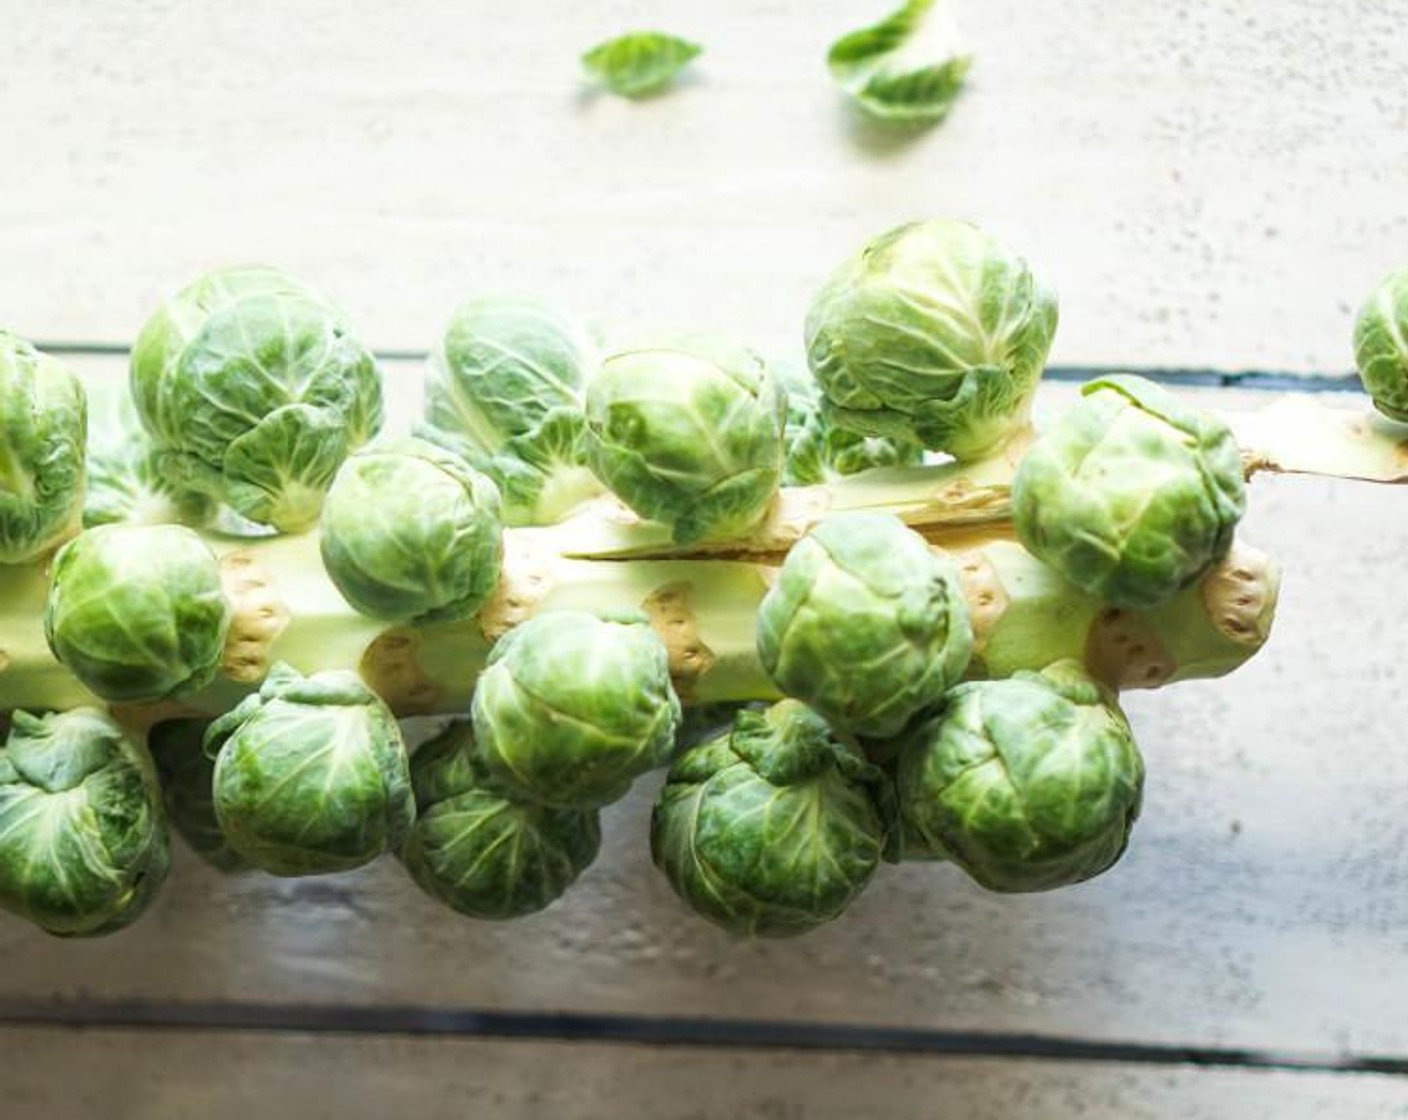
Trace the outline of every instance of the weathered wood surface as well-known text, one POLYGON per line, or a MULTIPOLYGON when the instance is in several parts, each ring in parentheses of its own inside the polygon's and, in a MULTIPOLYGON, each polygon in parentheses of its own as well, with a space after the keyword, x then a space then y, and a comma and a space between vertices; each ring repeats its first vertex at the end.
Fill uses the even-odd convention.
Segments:
POLYGON ((213 1034, 176 1035, 110 1030, 82 1032, 0 1029, 5 1101, 16 1115, 48 1114, 70 1120, 347 1120, 379 1120, 388 1115, 413 1115, 420 1120, 460 1120, 467 1116, 543 1120, 615 1120, 623 1116, 670 1120, 877 1120, 894 1117, 962 1117, 966 1120, 1058 1120, 1063 1117, 1108 1117, 1129 1120, 1318 1120, 1324 1117, 1389 1120, 1408 1117, 1408 1089, 1395 1079, 1373 1076, 885 1056, 849 1056, 519 1042, 213 1034))
POLYGON ((805 305, 822 277, 868 237, 908 217, 948 213, 976 218, 1030 258, 1064 299, 1055 362, 1346 369, 1351 309, 1408 248, 1408 88, 1402 79, 1408 49, 1400 0, 1165 3, 1154 0, 954 0, 977 60, 964 100, 940 129, 906 143, 856 125, 822 64, 827 42, 888 9, 888 0, 599 0, 424 0, 412 12, 375 0, 254 0, 234 6, 126 0, 9 0, 0 112, 6 151, 0 210, 0 318, 33 337, 129 340, 155 303, 202 269, 261 258, 303 273, 345 304, 373 343, 426 346, 456 301, 487 288, 530 289, 607 317, 613 327, 709 329, 771 349, 796 347, 805 305), (707 44, 686 88, 639 105, 583 93, 576 56, 595 41, 637 26, 662 26, 707 44))

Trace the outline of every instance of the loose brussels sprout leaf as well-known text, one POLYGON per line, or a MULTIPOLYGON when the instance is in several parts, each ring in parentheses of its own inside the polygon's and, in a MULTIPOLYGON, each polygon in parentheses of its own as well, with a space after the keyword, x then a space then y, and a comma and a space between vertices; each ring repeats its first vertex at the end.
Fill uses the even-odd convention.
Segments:
POLYGON ((828 64, 833 76, 863 111, 884 122, 932 126, 947 116, 962 87, 973 58, 959 50, 957 28, 951 16, 925 19, 934 0, 910 0, 877 24, 849 34, 834 42, 828 54, 828 64))
POLYGON ((652 856, 679 896, 703 916, 737 935, 783 937, 804 933, 840 915, 866 885, 880 860, 886 833, 874 796, 884 777, 851 749, 832 737, 823 719, 796 701, 782 701, 764 712, 740 711, 731 732, 682 754, 672 767, 654 810, 651 833, 652 856))
POLYGON ((746 532, 761 520, 781 480, 787 397, 772 373, 756 356, 745 350, 696 347, 691 351, 669 348, 629 351, 609 358, 589 387, 586 401, 588 463, 599 479, 639 515, 672 526, 674 540, 681 544, 746 532))
POLYGON ((169 847, 159 792, 150 756, 102 712, 83 708, 39 717, 17 710, 6 742, 0 749, 0 906, 59 936, 91 936, 117 931, 141 915, 168 873, 169 847))
POLYGON ((306 678, 281 663, 271 670, 259 691, 210 725, 204 740, 205 751, 215 759, 213 795, 218 823, 231 848, 248 862, 274 875, 294 876, 336 872, 358 867, 400 846, 416 815, 406 751, 397 723, 386 705, 350 671, 327 671, 306 678))
POLYGON ((499 485, 508 524, 551 524, 581 503, 601 493, 601 486, 585 465, 581 393, 596 360, 596 346, 583 326, 547 304, 519 297, 485 297, 463 305, 454 315, 432 363, 427 388, 426 428, 418 434, 457 453, 499 485))
POLYGON ((1028 427, 1030 406, 1057 324, 1056 298, 1037 284, 1023 259, 1008 256, 994 240, 967 222, 934 220, 904 225, 876 239, 831 277, 811 306, 805 327, 809 363, 834 422, 859 433, 895 437, 968 461, 988 455, 1028 427))
POLYGON ((346 460, 328 493, 322 514, 320 543, 323 562, 331 579, 351 605, 364 614, 387 619, 449 619, 469 617, 479 610, 498 583, 503 542, 499 494, 493 483, 456 456, 422 440, 408 438, 371 446, 346 460))
POLYGON ((1375 289, 1359 312, 1354 327, 1355 361, 1364 386, 1381 412, 1395 420, 1408 422, 1408 268, 1403 268, 1385 277, 1375 289))
POLYGON ((141 431, 123 430, 104 441, 90 440, 87 459, 87 482, 82 519, 85 528, 108 524, 156 525, 177 523, 197 527, 207 525, 216 514, 216 503, 207 495, 179 487, 161 468, 161 455, 141 431))
POLYGON ((58 361, 37 351, 30 343, 7 331, 0 330, 0 564, 22 564, 38 558, 78 530, 83 500, 87 412, 85 395, 79 381, 58 361))
POLYGON ((210 721, 195 719, 175 719, 153 725, 148 735, 148 745, 157 768, 166 811, 171 824, 191 849, 209 864, 225 873, 247 870, 251 865, 229 846, 216 817, 213 795, 214 764, 201 747, 210 721))
POLYGON ((196 692, 215 678, 233 612, 223 592, 218 561, 197 534, 180 526, 105 525, 89 529, 63 547, 55 558, 44 616, 45 633, 51 651, 90 691, 109 701, 148 702, 196 692))
POLYGON ((506 796, 488 783, 473 759, 470 725, 460 721, 416 750, 410 769, 417 802, 417 819, 398 855, 417 883, 428 895, 471 917, 498 920, 514 918, 541 910, 559 897, 597 856, 600 836, 596 810, 555 809, 506 796))
POLYGON ((898 794, 905 825, 933 850, 943 852, 983 886, 1004 893, 1048 890, 1088 879, 1111 867, 1123 852, 1139 809, 1144 770, 1128 725, 1112 698, 1073 662, 1063 662, 1040 674, 1024 672, 1009 680, 970 682, 952 690, 940 715, 917 731, 903 750, 898 773, 898 794))
POLYGON ((322 298, 295 279, 267 268, 239 268, 213 273, 180 292, 145 324, 132 353, 131 386, 140 421, 163 452, 161 466, 179 485, 210 494, 246 518, 285 531, 301 530, 315 522, 326 490, 343 458, 369 439, 381 425, 381 378, 371 352, 350 336, 339 317, 322 298))
POLYGON ((609 90, 623 96, 636 97, 656 92, 669 84, 686 65, 701 54, 703 49, 700 45, 660 32, 647 31, 626 34, 601 43, 583 54, 581 61, 587 72, 609 90))
POLYGON ((1013 517, 1022 545, 1076 586, 1116 606, 1134 608, 1156 607, 1199 579, 1229 551, 1235 527, 1246 506, 1240 455, 1229 427, 1213 416, 1188 406, 1167 391, 1142 378, 1119 375, 1086 383, 1081 400, 1063 414, 1024 457, 1013 482, 1013 517))
POLYGON ((866 512, 829 515, 792 548, 758 610, 757 647, 764 668, 784 693, 808 703, 839 728, 862 735, 881 737, 897 734, 912 717, 935 704, 961 677, 972 654, 972 629, 955 565, 892 515, 866 512))
POLYGON ((644 620, 607 621, 581 611, 547 611, 514 628, 496 644, 476 687, 472 707, 476 755, 492 780, 513 794, 554 807, 586 809, 601 806, 622 797, 637 776, 668 761, 682 710, 671 683, 666 648, 644 620))
POLYGON ((915 443, 882 436, 867 436, 838 426, 822 407, 818 387, 809 372, 788 366, 777 366, 785 386, 787 403, 786 454, 783 485, 813 485, 827 482, 872 468, 920 465, 924 451, 915 443))

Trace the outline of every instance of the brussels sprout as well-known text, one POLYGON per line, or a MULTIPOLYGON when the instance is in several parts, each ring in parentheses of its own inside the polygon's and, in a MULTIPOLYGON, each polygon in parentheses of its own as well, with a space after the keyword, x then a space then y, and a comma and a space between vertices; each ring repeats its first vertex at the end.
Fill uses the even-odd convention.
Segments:
POLYGON ((398 855, 424 892, 463 914, 480 919, 508 919, 539 911, 561 896, 598 854, 600 835, 596 810, 555 809, 506 796, 488 783, 473 759, 469 724, 459 721, 417 749, 410 770, 417 802, 417 819, 398 855))
POLYGON ((1036 282, 1022 259, 1008 256, 995 241, 972 225, 948 219, 905 224, 879 237, 831 277, 811 306, 805 327, 809 362, 836 424, 864 434, 897 437, 968 461, 988 454, 1027 426, 1030 406, 1057 324, 1057 299, 1036 282))
POLYGON ((286 531, 302 530, 316 521, 325 492, 342 460, 380 428, 382 405, 380 375, 370 351, 350 336, 335 310, 304 284, 271 268, 244 267, 212 273, 179 292, 146 323, 132 351, 131 388, 141 423, 165 453, 161 464, 182 485, 211 494, 247 518, 286 531))
POLYGON ((141 915, 167 874, 169 849, 160 795, 150 757, 106 715, 94 709, 83 708, 41 716, 15 711, 8 739, 0 751, 0 906, 53 934, 64 936, 102 935, 123 928, 141 915))
POLYGON ((582 389, 596 361, 595 347, 585 329, 550 306, 528 298, 485 297, 466 304, 455 313, 432 363, 427 389, 426 427, 418 434, 455 452, 495 480, 502 494, 509 524, 545 524, 555 522, 583 501, 602 493, 600 484, 585 465, 582 389))
POLYGON ((87 528, 108 524, 155 525, 177 523, 198 527, 210 523, 216 512, 216 504, 210 496, 180 487, 162 467, 161 456, 141 431, 127 431, 104 443, 90 442, 87 460, 87 485, 82 514, 82 524, 87 528))
POLYGON ((793 547, 757 612, 757 649, 764 668, 784 693, 807 702, 838 727, 861 735, 881 737, 896 734, 916 714, 935 703, 962 675, 972 654, 972 629, 955 565, 892 515, 864 511, 829 515, 793 547))
POLYGON ((1355 361, 1364 386, 1381 412, 1397 421, 1408 421, 1408 266, 1386 276, 1375 289, 1358 313, 1354 329, 1355 361))
POLYGON ((45 634, 53 654, 92 692, 109 701, 145 702, 183 695, 204 688, 217 673, 232 612, 223 592, 218 561, 198 535, 184 527, 107 525, 89 529, 63 547, 56 556, 44 616, 45 634))
POLYGON ((213 796, 218 823, 233 850, 250 863, 274 875, 295 876, 350 870, 400 846, 416 815, 406 752, 398 725, 387 706, 350 671, 327 671, 305 678, 285 664, 273 667, 259 690, 210 725, 203 742, 206 753, 214 758, 213 796))
POLYGON ((1111 867, 1123 852, 1139 809, 1144 770, 1129 727, 1113 698, 1074 662, 1062 662, 1041 673, 1022 672, 1007 680, 970 682, 952 690, 940 715, 914 732, 900 759, 897 793, 905 826, 934 851, 943 852, 985 888, 1005 892, 1034 892, 1077 883, 1111 867))
POLYGON ((780 937, 801 934, 839 916, 866 885, 881 858, 886 833, 875 798, 884 776, 853 750, 832 737, 824 721, 800 703, 788 699, 762 712, 740 711, 731 732, 684 753, 672 767, 653 814, 651 832, 652 857, 680 897, 703 916, 735 934, 780 937))
POLYGON ((0 564, 20 564, 33 560, 78 530, 83 500, 87 413, 84 389, 66 367, 12 333, 0 329, 0 564))
POLYGON ((809 485, 820 484, 876 467, 912 466, 922 463, 923 451, 919 444, 883 436, 867 436, 838 426, 823 407, 815 381, 808 372, 779 366, 787 396, 786 454, 783 480, 784 485, 809 485))
POLYGON ((472 713, 477 756, 492 780, 516 795, 559 808, 594 808, 620 798, 639 774, 668 762, 682 710, 671 683, 666 649, 644 619, 604 620, 581 611, 547 611, 514 628, 495 645, 475 690, 472 713))
POLYGON ((197 719, 176 719, 156 723, 148 733, 148 745, 159 775, 165 807, 170 823, 191 849, 207 862, 221 871, 234 872, 248 869, 251 865, 230 847, 219 826, 213 802, 214 763, 201 748, 210 721, 197 719))
POLYGON ((454 619, 474 615, 493 591, 499 578, 502 543, 499 495, 493 483, 458 457, 422 440, 408 438, 367 447, 344 462, 326 498, 321 521, 321 555, 329 576, 350 604, 364 614, 387 619, 454 619))
POLYGON ((600 480, 639 515, 671 525, 675 542, 685 543, 747 531, 763 517, 780 481, 783 466, 786 397, 774 376, 756 356, 744 350, 710 353, 660 348, 621 353, 609 358, 587 391, 587 460, 600 480))
POLYGON ((1201 577, 1228 552, 1236 525, 1246 506, 1240 455, 1230 429, 1217 418, 1188 406, 1160 387, 1139 377, 1117 376, 1086 383, 1081 400, 1066 412, 1023 458, 1013 482, 1013 517, 1022 545, 1081 589, 1119 607, 1144 608, 1158 605, 1201 577))

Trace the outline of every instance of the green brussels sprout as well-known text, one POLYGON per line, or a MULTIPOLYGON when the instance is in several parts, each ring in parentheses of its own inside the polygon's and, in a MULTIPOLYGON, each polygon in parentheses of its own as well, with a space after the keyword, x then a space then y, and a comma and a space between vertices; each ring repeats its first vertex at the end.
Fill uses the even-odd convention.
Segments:
POLYGON ((809 309, 805 329, 809 363, 836 424, 864 434, 897 437, 966 461, 984 457, 1027 426, 1031 402, 1056 328, 1057 299, 1036 282, 1023 259, 1008 256, 992 238, 966 222, 933 220, 904 225, 880 236, 830 278, 809 309))
POLYGON ((232 849, 250 863, 276 876, 296 876, 350 870, 400 846, 416 815, 406 751, 398 725, 388 707, 351 671, 326 671, 306 678, 285 664, 274 665, 259 690, 209 726, 204 741, 205 752, 214 758, 213 797, 218 824, 232 849))
POLYGON ((788 486, 821 484, 871 468, 920 465, 924 450, 916 443, 885 436, 864 435, 839 426, 823 407, 816 383, 809 373, 779 365, 787 395, 786 452, 783 483, 788 486))
POLYGON ((342 460, 380 428, 382 409, 380 375, 371 352, 349 335, 338 314, 310 288, 279 271, 247 266, 213 273, 182 290, 147 321, 133 348, 130 386, 141 423, 163 451, 162 466, 179 485, 208 493, 247 518, 287 532, 304 529, 316 522, 323 496, 342 460))
POLYGON ((1061 662, 1040 673, 1022 672, 1007 680, 968 682, 951 691, 942 713, 913 733, 901 756, 896 783, 904 826, 932 851, 944 853, 985 888, 1005 892, 1043 891, 1089 879, 1111 867, 1123 852, 1139 810, 1144 769, 1129 727, 1111 695, 1074 662, 1061 662))
POLYGON ((116 931, 133 922, 144 911, 165 878, 169 865, 169 847, 159 788, 149 754, 106 715, 95 709, 84 708, 40 716, 16 710, 5 746, 0 747, 0 907, 60 936, 94 936, 116 931))
POLYGON ((0 564, 22 564, 35 559, 78 530, 83 501, 87 407, 83 387, 67 368, 9 331, 0 330, 0 564))
POLYGON ((1355 361, 1364 386, 1380 412, 1398 421, 1408 421, 1408 266, 1385 276, 1360 310, 1354 326, 1355 361))
POLYGON ((1240 454, 1229 427, 1213 416, 1190 407, 1159 386, 1136 376, 1115 376, 1087 382, 1080 398, 1038 441, 1022 460, 1013 482, 1013 516, 1021 544, 1077 587, 1118 607, 1145 608, 1159 605, 1199 579, 1227 553, 1246 502, 1240 454))
POLYGON ((666 648, 644 619, 604 620, 583 611, 545 611, 510 631, 494 647, 474 693, 472 709, 476 754, 490 778, 510 793, 554 807, 586 809, 601 806, 622 797, 637 776, 668 761, 681 717, 681 707, 671 684, 666 648))
POLYGON ((459 721, 417 749, 410 764, 418 817, 398 855, 418 885, 431 897, 470 917, 498 920, 513 918, 540 911, 561 896, 598 854, 600 835, 596 810, 556 809, 507 796, 488 783, 473 757, 470 726, 459 721))
POLYGON ((82 514, 82 524, 86 528, 109 524, 159 525, 177 523, 197 527, 207 525, 215 516, 217 505, 209 495, 183 488, 162 468, 162 456, 141 431, 124 431, 110 441, 90 441, 87 458, 87 485, 82 514))
POLYGON ((431 363, 426 406, 427 426, 417 433, 454 451, 493 479, 502 493, 508 524, 547 524, 558 520, 583 501, 601 494, 601 486, 585 464, 582 389, 597 359, 594 343, 582 326, 550 306, 532 299, 500 296, 476 299, 457 310, 431 363))
POLYGON ((625 352, 609 358, 589 387, 586 401, 588 462, 600 480, 640 516, 671 525, 675 542, 686 543, 744 532, 760 522, 780 482, 783 469, 786 395, 772 373, 756 356, 742 349, 725 354, 661 348, 625 352))
POLYGON ((792 548, 758 610, 757 649, 764 669, 785 694, 807 702, 837 727, 864 736, 885 737, 898 733, 916 714, 933 705, 960 679, 972 655, 973 634, 955 565, 892 514, 848 512, 827 516, 792 548))
POLYGON ((875 794, 885 783, 881 772, 831 735, 825 721, 797 701, 785 700, 764 711, 740 711, 731 731, 682 755, 671 768, 651 818, 652 857, 678 895, 703 916, 737 935, 782 937, 804 933, 839 916, 866 885, 882 857, 886 832, 875 794))
POLYGON ((89 529, 62 547, 55 559, 44 614, 45 633, 51 651, 90 691, 109 701, 145 702, 184 695, 206 687, 218 670, 233 612, 222 590, 220 565, 199 535, 181 526, 105 525, 89 529))
POLYGON ((193 851, 213 867, 225 872, 248 870, 251 865, 231 848, 219 826, 215 811, 213 795, 214 762, 203 751, 203 739, 210 721, 198 719, 173 719, 155 724, 148 733, 148 747, 156 766, 167 815, 171 825, 193 851))
POLYGON ((350 457, 339 471, 328 494, 322 514, 320 545, 323 562, 332 581, 354 609, 370 616, 389 619, 451 619, 468 617, 477 612, 498 584, 502 549, 499 493, 492 482, 456 456, 424 440, 409 438, 373 445, 350 457))

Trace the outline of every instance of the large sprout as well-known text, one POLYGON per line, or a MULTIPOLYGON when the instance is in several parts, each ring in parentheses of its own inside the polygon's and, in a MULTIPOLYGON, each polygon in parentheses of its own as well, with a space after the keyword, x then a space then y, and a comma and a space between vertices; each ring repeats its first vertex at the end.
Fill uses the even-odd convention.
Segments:
POLYGON ((1389 274, 1378 284, 1358 313, 1353 336, 1356 365, 1364 385, 1380 412, 1398 421, 1408 421, 1408 266, 1389 274))
POLYGON ((1162 388, 1142 378, 1117 375, 1086 383, 1080 401, 1061 416, 1024 457, 1013 482, 1013 514, 1017 532, 1025 547, 1076 586, 1118 607, 1155 607, 1200 578, 1227 553, 1246 502, 1240 454, 1230 429, 1216 417, 1188 406, 1162 388))
POLYGON ((470 725, 460 720, 418 748, 410 763, 417 806, 417 818, 398 855, 425 893, 462 913, 479 919, 509 919, 542 910, 562 894, 598 854, 600 836, 597 810, 552 808, 506 795, 492 785, 473 756, 470 725))
POLYGON ((0 330, 0 564, 24 564, 47 552, 78 530, 83 500, 87 411, 84 390, 68 368, 8 331, 0 330))
POLYGON ((783 692, 808 703, 838 727, 865 736, 895 735, 913 716, 933 705, 962 675, 972 654, 972 629, 955 565, 892 515, 854 511, 828 516, 792 548, 757 612, 757 649, 764 668, 783 692))
POLYGON ((517 796, 561 808, 594 808, 622 797, 636 777, 668 760, 682 711, 671 683, 666 648, 644 619, 606 620, 581 611, 546 611, 513 629, 495 645, 473 696, 472 713, 477 755, 491 779, 517 796))
POLYGON ((213 867, 226 872, 245 870, 251 866, 230 845, 221 829, 215 812, 213 788, 214 762, 203 750, 203 740, 210 721, 191 717, 161 721, 148 732, 148 746, 155 763, 168 818, 171 825, 192 850, 213 867))
POLYGON ((109 933, 128 925, 144 911, 168 872, 169 848, 160 794, 150 756, 103 713, 81 707, 67 712, 38 716, 17 710, 0 756, 0 906, 55 935, 86 936, 109 933))
POLYGON ((829 279, 810 307, 805 326, 809 363, 837 423, 863 434, 898 437, 967 461, 987 455, 1027 427, 1030 406, 1056 327, 1056 297, 1038 284, 1022 259, 1008 255, 993 239, 972 225, 960 221, 934 220, 904 225, 877 238, 829 279))
POLYGON ((349 458, 339 471, 328 494, 321 520, 320 549, 327 573, 350 604, 364 614, 387 619, 451 619, 471 616, 478 611, 498 583, 502 546, 499 493, 491 481, 455 455, 423 440, 407 438, 369 447, 349 458))
POLYGON ((839 916, 870 880, 885 847, 885 829, 877 800, 885 779, 858 752, 833 737, 824 721, 797 701, 787 700, 764 711, 740 711, 731 731, 683 754, 674 762, 653 814, 650 840, 654 859, 680 897, 703 916, 737 935, 782 937, 804 933, 839 916))
POLYGON ((786 454, 783 481, 785 485, 811 485, 824 483, 872 468, 917 465, 922 462, 923 449, 916 443, 887 436, 865 435, 840 426, 823 404, 814 378, 805 369, 778 365, 787 394, 786 454))
POLYGON ((930 853, 944 853, 984 887, 1003 892, 1036 892, 1083 881, 1108 869, 1123 852, 1139 809, 1144 769, 1128 725, 1112 697, 1074 662, 1061 662, 1040 673, 1023 672, 1008 680, 968 682, 952 690, 940 715, 911 734, 900 756, 897 785, 904 825, 930 853))
POLYGON ((350 671, 327 671, 306 678, 281 663, 272 669, 259 690, 210 725, 204 740, 205 750, 215 758, 213 793, 218 823, 231 848, 248 862, 275 875, 294 876, 349 870, 399 847, 414 819, 415 811, 405 747, 397 723, 386 705, 350 671))
POLYGON ((62 548, 55 558, 44 616, 45 634, 52 652, 90 691, 109 701, 147 702, 184 695, 201 689, 215 677, 233 612, 223 592, 219 564, 205 542, 192 530, 178 526, 103 525, 85 531, 62 548))
POLYGON ((380 374, 370 351, 350 335, 340 316, 308 286, 274 269, 247 267, 214 272, 179 292, 147 321, 134 346, 131 368, 132 393, 141 422, 165 454, 162 464, 181 484, 207 492, 247 518, 286 531, 302 530, 316 521, 323 496, 343 458, 378 431, 382 409, 380 374))
POLYGON ((602 492, 584 461, 582 393, 597 360, 596 345, 583 325, 543 302, 523 297, 491 296, 470 301, 456 311, 432 360, 427 388, 425 437, 450 448, 490 475, 501 489, 509 524, 548 524, 559 519, 581 502, 602 492))
POLYGON ((684 543, 746 532, 762 519, 779 484, 783 470, 786 396, 773 374, 756 356, 745 350, 710 346, 632 350, 607 359, 587 393, 587 459, 600 480, 639 515, 671 526, 675 542, 684 543))

